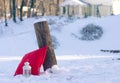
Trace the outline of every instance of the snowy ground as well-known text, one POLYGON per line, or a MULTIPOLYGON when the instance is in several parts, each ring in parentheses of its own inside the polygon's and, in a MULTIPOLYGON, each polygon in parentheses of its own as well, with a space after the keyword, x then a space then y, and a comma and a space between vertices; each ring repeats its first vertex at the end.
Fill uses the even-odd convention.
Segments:
POLYGON ((101 49, 112 50, 119 50, 120 48, 119 25, 120 27, 119 19, 120 21, 120 17, 119 15, 117 16, 111 16, 100 18, 91 17, 83 19, 71 20, 66 19, 68 18, 47 17, 45 18, 51 22, 50 18, 51 19, 56 21, 55 22, 49 23, 50 31, 51 29, 51 34, 55 36, 59 42, 59 46, 55 51, 58 63, 58 68, 53 68, 54 73, 43 72, 40 76, 32 76, 28 78, 23 77, 22 75, 14 77, 13 75, 22 57, 27 53, 38 48, 37 43, 37 42, 34 30, 34 23, 37 19, 36 18, 26 19, 25 18, 23 22, 19 22, 19 19, 17 23, 18 24, 13 23, 10 19, 8 22, 9 26, 7 27, 2 26, 4 25, 3 21, 1 21, 0 26, 0 83, 40 83, 38 82, 45 83, 96 83, 118 83, 120 80, 120 74, 119 69, 120 71, 120 66, 119 53, 114 53, 116 54, 110 53, 104 53, 100 51, 101 49), (79 40, 71 35, 73 33, 77 35, 78 35, 80 28, 81 30, 84 25, 91 23, 97 24, 103 27, 104 32, 103 36, 100 40, 92 41, 83 41, 79 40))
POLYGON ((120 67, 119 69, 120 64, 120 60, 117 60, 117 57, 113 56, 91 56, 84 56, 80 55, 82 56, 65 56, 65 59, 64 56, 58 56, 57 58, 59 67, 56 71, 56 67, 54 70, 54 73, 50 74, 51 73, 46 73, 42 74, 39 76, 32 76, 28 78, 23 77, 22 75, 14 77, 13 78, 13 74, 17 65, 19 61, 19 57, 18 59, 14 57, 7 59, 9 58, 0 58, 0 74, 1 72, 0 77, 1 77, 0 82, 3 83, 37 83, 41 82, 42 83, 76 83, 110 83, 118 83, 120 80, 120 71, 119 73, 120 67))

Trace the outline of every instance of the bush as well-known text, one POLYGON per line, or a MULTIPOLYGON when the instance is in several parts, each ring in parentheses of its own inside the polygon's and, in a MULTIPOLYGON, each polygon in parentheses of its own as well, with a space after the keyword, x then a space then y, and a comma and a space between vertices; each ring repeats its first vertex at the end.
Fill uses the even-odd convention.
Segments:
POLYGON ((49 26, 50 25, 56 24, 56 21, 52 19, 49 19, 48 22, 49 26))
POLYGON ((102 27, 101 27, 97 25, 91 24, 89 24, 83 28, 80 32, 82 35, 81 39, 84 40, 93 40, 100 39, 103 33, 102 27))
POLYGON ((56 37, 54 36, 52 36, 52 41, 54 49, 55 49, 59 48, 57 47, 60 46, 59 42, 58 42, 56 37))
POLYGON ((2 27, 2 26, 0 24, 0 37, 3 32, 2 27))

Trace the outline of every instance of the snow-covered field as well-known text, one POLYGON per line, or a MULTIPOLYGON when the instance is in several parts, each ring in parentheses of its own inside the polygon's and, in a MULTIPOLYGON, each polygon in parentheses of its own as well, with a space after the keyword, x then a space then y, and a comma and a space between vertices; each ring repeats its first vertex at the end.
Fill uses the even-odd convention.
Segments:
POLYGON ((119 73, 120 67, 120 59, 119 57, 120 53, 115 53, 103 52, 99 51, 102 49, 107 50, 120 50, 120 36, 119 38, 120 31, 120 27, 119 29, 120 23, 119 24, 120 19, 120 15, 116 15, 118 16, 111 16, 99 18, 93 17, 84 18, 78 19, 74 18, 73 20, 68 20, 67 18, 61 17, 43 17, 48 20, 51 34, 52 35, 56 37, 58 42, 59 42, 59 45, 55 51, 56 56, 58 64, 58 68, 56 66, 52 68, 53 72, 54 73, 44 72, 39 76, 32 76, 28 78, 23 77, 22 75, 18 76, 13 76, 16 69, 21 59, 25 54, 38 48, 37 42, 34 30, 34 22, 41 18, 36 18, 24 19, 23 23, 18 20, 16 24, 11 20, 8 20, 8 27, 5 27, 3 21, 1 21, 0 26, 0 83, 40 83, 38 82, 45 83, 118 83, 120 80, 120 71, 119 73), (88 24, 91 23, 102 26, 103 30, 103 35, 99 40, 91 41, 83 41, 76 38, 72 35, 73 33, 77 35, 79 35, 79 31, 86 25, 88 24))

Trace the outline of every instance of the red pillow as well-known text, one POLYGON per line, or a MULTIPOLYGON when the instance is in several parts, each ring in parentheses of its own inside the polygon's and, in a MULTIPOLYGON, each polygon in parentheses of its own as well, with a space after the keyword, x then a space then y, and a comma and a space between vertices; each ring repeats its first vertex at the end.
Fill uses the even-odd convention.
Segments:
POLYGON ((25 62, 29 62, 29 64, 31 67, 31 74, 34 75, 39 75, 40 73, 40 69, 41 65, 45 62, 44 61, 46 55, 47 49, 49 47, 46 46, 44 47, 43 47, 34 51, 31 52, 25 55, 22 59, 20 63, 17 68, 15 73, 14 76, 21 74, 23 74, 23 69, 22 69, 24 65, 25 62))

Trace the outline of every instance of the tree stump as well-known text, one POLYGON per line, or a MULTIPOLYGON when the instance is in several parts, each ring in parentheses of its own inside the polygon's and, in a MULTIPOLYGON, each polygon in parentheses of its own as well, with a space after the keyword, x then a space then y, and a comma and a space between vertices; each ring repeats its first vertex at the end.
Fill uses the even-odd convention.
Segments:
POLYGON ((36 33, 37 40, 39 48, 40 48, 44 46, 48 46, 48 50, 47 51, 45 60, 43 66, 44 70, 45 70, 52 67, 53 65, 57 65, 57 63, 54 51, 52 43, 52 39, 51 38, 49 29, 47 21, 40 21, 42 22, 37 22, 34 24, 34 28, 36 33))

